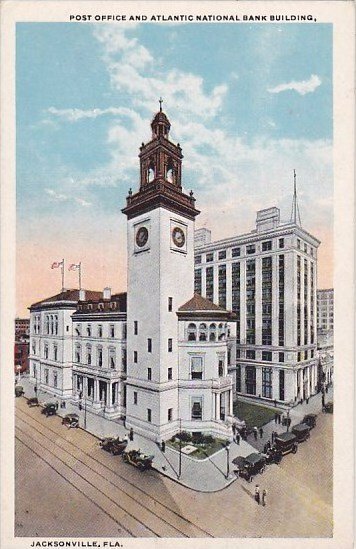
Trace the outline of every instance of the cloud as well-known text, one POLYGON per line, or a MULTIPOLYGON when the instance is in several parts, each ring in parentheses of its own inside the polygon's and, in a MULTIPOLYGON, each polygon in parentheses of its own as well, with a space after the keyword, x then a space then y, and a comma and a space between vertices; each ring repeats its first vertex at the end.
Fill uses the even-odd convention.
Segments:
POLYGON ((98 117, 106 115, 119 116, 126 116, 134 119, 137 115, 133 110, 121 107, 112 107, 104 109, 94 108, 95 109, 86 110, 74 108, 64 109, 58 109, 54 107, 47 108, 47 112, 59 118, 63 118, 71 122, 75 122, 79 120, 84 118, 91 119, 95 119, 98 117))
POLYGON ((312 74, 309 80, 299 81, 292 81, 288 83, 284 83, 280 84, 273 88, 269 88, 268 91, 270 93, 274 93, 274 94, 289 90, 293 90, 302 95, 306 95, 304 94, 315 92, 316 88, 320 86, 322 82, 319 76, 312 74))
POLYGON ((68 198, 66 195, 58 193, 52 189, 47 189, 46 187, 45 191, 51 198, 54 201, 59 201, 59 202, 68 200, 68 198))
MULTIPOLYGON (((45 191, 50 197, 51 200, 55 202, 68 202, 72 200, 73 200, 78 204, 84 207, 92 206, 91 205, 91 203, 79 197, 72 197, 72 196, 60 193, 57 192, 52 189, 46 188, 45 191)), ((72 178, 72 183, 74 183, 74 181, 72 178)))

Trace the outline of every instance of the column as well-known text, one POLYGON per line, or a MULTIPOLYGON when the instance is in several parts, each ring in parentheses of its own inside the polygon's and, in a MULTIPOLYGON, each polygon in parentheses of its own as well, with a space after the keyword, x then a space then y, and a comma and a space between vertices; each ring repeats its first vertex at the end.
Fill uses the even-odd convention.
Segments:
POLYGON ((98 379, 94 379, 94 401, 96 402, 100 401, 99 386, 99 381, 98 379))
POLYGON ((107 405, 108 407, 112 407, 112 386, 111 382, 108 382, 107 385, 107 405))
POLYGON ((225 263, 226 265, 226 307, 227 311, 232 309, 232 290, 231 292, 232 284, 232 266, 230 261, 225 263))
POLYGON ((216 419, 216 394, 214 393, 212 393, 212 418, 213 420, 216 419))
POLYGON ((220 420, 220 400, 221 396, 220 393, 217 393, 216 396, 216 419, 219 420, 220 420))
POLYGON ((279 321, 278 323, 279 315, 279 267, 278 260, 279 256, 275 253, 272 257, 272 346, 279 346, 279 321))
POLYGON ((229 407, 230 405, 229 415, 233 416, 233 392, 231 389, 229 392, 229 407))
POLYGON ((262 397, 262 367, 260 367, 256 366, 256 396, 258 397, 262 397))
POLYGON ((262 261, 260 257, 256 257, 255 262, 255 345, 262 345, 262 261))
POLYGON ((307 369, 307 391, 306 398, 309 398, 310 396, 311 391, 310 390, 310 383, 311 379, 310 374, 310 366, 308 366, 307 369))

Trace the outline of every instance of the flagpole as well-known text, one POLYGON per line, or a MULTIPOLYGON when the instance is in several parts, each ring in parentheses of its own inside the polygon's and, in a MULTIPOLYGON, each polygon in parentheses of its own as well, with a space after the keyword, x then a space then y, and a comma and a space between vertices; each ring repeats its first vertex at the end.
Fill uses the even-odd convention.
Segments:
POLYGON ((79 290, 81 290, 81 262, 79 262, 79 290))
POLYGON ((62 262, 62 292, 64 292, 64 261, 65 261, 63 257, 62 262))

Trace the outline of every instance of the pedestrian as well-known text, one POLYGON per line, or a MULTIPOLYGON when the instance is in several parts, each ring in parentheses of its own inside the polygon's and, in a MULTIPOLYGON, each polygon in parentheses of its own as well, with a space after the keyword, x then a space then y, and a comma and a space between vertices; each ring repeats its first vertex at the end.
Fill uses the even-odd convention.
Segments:
POLYGON ((58 400, 57 402, 56 400, 55 405, 56 410, 58 410, 59 406, 58 400))
POLYGON ((307 397, 306 402, 307 406, 309 402, 309 397, 307 397))
POLYGON ((255 440, 257 440, 258 436, 258 429, 256 425, 253 429, 254 435, 255 440))
POLYGON ((134 432, 132 427, 131 426, 129 433, 129 437, 130 441, 133 441, 134 436, 134 432))
POLYGON ((279 423, 278 422, 278 418, 279 414, 277 413, 275 413, 274 420, 275 420, 275 424, 279 423))
POLYGON ((266 504, 267 491, 265 488, 262 493, 262 505, 265 506, 266 504))
POLYGON ((325 405, 325 398, 323 393, 322 395, 322 406, 324 409, 325 405))
POLYGON ((124 436, 124 441, 127 441, 127 443, 129 439, 128 438, 127 432, 124 436))
POLYGON ((237 435, 236 434, 236 426, 234 423, 232 426, 233 436, 237 435))
POLYGON ((281 424, 281 416, 282 415, 278 414, 278 424, 281 424))
POLYGON ((238 432, 236 432, 235 441, 236 439, 236 444, 239 445, 240 443, 240 436, 238 432))
POLYGON ((259 506, 260 503, 260 492, 259 485, 256 485, 255 488, 255 500, 259 506))
POLYGON ((165 452, 166 445, 164 440, 162 440, 161 445, 161 449, 164 454, 165 452))
POLYGON ((264 437, 263 436, 263 429, 261 426, 259 430, 260 438, 264 437))
POLYGON ((272 431, 271 437, 272 441, 272 445, 274 443, 275 437, 275 431, 272 431))
POLYGON ((275 398, 274 400, 274 406, 276 407, 277 406, 277 402, 275 398))
POLYGON ((267 449, 268 451, 271 447, 271 444, 269 440, 268 440, 266 444, 267 449))

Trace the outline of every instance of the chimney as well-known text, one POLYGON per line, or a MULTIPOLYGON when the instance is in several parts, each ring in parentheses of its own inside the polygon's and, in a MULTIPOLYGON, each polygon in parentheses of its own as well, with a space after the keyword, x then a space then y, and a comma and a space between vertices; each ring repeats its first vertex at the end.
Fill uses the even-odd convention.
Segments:
POLYGON ((106 300, 110 300, 111 298, 111 288, 109 287, 105 287, 103 291, 103 299, 106 300))
POLYGON ((79 292, 79 301, 85 301, 86 299, 86 291, 84 289, 80 289, 79 292))

